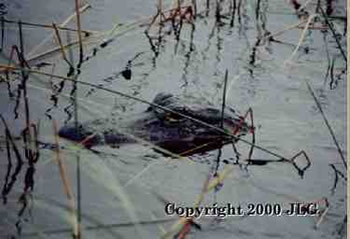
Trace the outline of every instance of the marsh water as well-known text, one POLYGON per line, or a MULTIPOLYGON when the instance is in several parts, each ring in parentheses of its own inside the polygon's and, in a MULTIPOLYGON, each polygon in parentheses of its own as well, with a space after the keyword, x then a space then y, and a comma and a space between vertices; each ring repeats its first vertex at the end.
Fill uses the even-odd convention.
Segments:
MULTIPOLYGON (((166 9, 176 9, 176 1, 163 1, 164 16, 160 15, 150 24, 157 11, 158 1, 134 1, 90 0, 89 5, 80 15, 82 29, 90 32, 83 36, 83 60, 79 67, 79 44, 65 48, 67 62, 64 60, 53 29, 30 25, 24 23, 63 24, 75 11, 74 1, 23 0, 2 2, 1 14, 7 20, 2 27, 1 65, 7 65, 12 45, 18 45, 31 69, 26 84, 27 102, 23 97, 22 78, 24 65, 18 64, 20 70, 9 73, 9 78, 2 70, 0 85, 0 112, 6 124, 0 125, 0 180, 3 200, 0 209, 0 238, 72 238, 72 221, 71 208, 80 208, 81 238, 161 238, 180 217, 165 215, 165 205, 169 202, 185 207, 193 207, 208 177, 216 166, 219 174, 228 166, 231 172, 216 189, 206 193, 201 206, 261 204, 281 205, 284 209, 292 203, 303 202, 315 202, 320 214, 307 216, 263 215, 222 217, 204 216, 195 220, 187 238, 345 238, 347 218, 346 169, 343 159, 347 157, 346 60, 346 0, 322 1, 239 0, 235 1, 183 1, 177 16, 166 9), (255 148, 251 158, 267 162, 260 165, 245 165, 251 145, 240 141, 234 148, 230 145, 206 153, 179 159, 156 152, 148 142, 112 147, 105 145, 90 150, 60 138, 57 147, 54 125, 58 128, 75 121, 84 122, 107 117, 114 126, 147 109, 148 105, 118 92, 150 102, 161 91, 197 100, 202 104, 222 105, 226 71, 227 81, 225 104, 244 115, 250 107, 254 116, 255 148), (35 160, 25 154, 26 145, 21 134, 29 114, 32 129, 37 129, 35 160), (278 155, 289 160, 300 151, 304 151, 312 164, 301 174, 297 169, 307 166, 306 155, 299 155, 291 164, 288 160, 278 162, 278 155), (64 77, 75 79, 91 84, 76 84, 64 77), (67 61, 76 68, 73 74, 67 61), (217 164, 219 157, 222 162, 237 162, 217 164), (48 75, 38 74, 33 71, 44 72, 48 75)), ((60 35, 63 45, 77 40, 77 32, 60 30, 60 35)), ((74 17, 63 27, 76 28, 74 17)), ((252 143, 252 134, 241 138, 252 143)))

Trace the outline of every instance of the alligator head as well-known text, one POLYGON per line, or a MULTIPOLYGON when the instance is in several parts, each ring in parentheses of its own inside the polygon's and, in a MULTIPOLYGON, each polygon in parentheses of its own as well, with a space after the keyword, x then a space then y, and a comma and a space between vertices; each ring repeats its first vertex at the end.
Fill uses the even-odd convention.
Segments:
POLYGON ((76 142, 80 142, 87 147, 92 147, 100 145, 105 145, 118 146, 127 143, 133 143, 137 142, 137 138, 142 139, 176 154, 187 155, 204 152, 220 147, 224 143, 230 142, 231 137, 225 135, 216 129, 194 121, 193 119, 199 120, 218 128, 222 126, 224 130, 231 132, 235 132, 237 137, 244 135, 249 132, 250 127, 232 108, 226 108, 226 112, 222 115, 221 110, 211 105, 188 102, 188 99, 181 98, 170 94, 160 93, 155 98, 152 105, 145 111, 120 122, 115 122, 111 119, 100 119, 80 124, 69 124, 61 128, 59 132, 59 136, 76 142), (168 108, 170 111, 163 109, 168 108), (160 106, 165 108, 156 107, 160 106))

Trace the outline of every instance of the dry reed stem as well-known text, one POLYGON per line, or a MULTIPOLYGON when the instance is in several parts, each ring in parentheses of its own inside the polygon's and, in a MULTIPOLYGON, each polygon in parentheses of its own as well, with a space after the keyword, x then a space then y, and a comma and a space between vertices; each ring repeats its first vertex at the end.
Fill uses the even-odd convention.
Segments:
POLYGON ((176 0, 176 4, 175 2, 176 6, 176 8, 180 8, 181 6, 181 1, 180 0, 176 0))
POLYGON ((327 207, 321 215, 319 219, 317 221, 315 225, 316 230, 323 221, 325 217, 325 216, 328 212, 329 208, 327 207))
MULTIPOLYGON (((54 36, 53 34, 50 34, 40 42, 37 46, 33 47, 33 49, 28 53, 26 58, 34 58, 30 55, 33 55, 34 52, 54 36)), ((76 12, 75 12, 69 16, 63 23, 58 26, 60 29, 60 27, 64 27, 76 16, 76 12)), ((86 4, 80 8, 79 11, 81 13, 85 12, 85 11, 91 7, 90 4, 86 4)))
POLYGON ((136 174, 129 179, 123 186, 125 188, 134 182, 135 180, 139 178, 152 167, 155 165, 156 165, 162 162, 168 162, 172 159, 167 158, 162 161, 157 161, 148 165, 136 174))
POLYGON ((306 82, 307 84, 308 89, 316 104, 321 114, 328 129, 335 145, 337 149, 342 161, 345 168, 347 169, 347 163, 345 158, 343 154, 337 139, 336 138, 333 130, 323 110, 321 105, 314 92, 311 86, 308 82, 306 82))
MULTIPOLYGON (((59 51, 61 51, 62 48, 59 46, 54 48, 53 48, 42 53, 40 53, 26 60, 26 61, 29 65, 30 62, 38 60, 40 58, 46 57, 59 51)), ((63 45, 64 50, 65 49, 73 46, 79 44, 79 43, 78 39, 77 41, 74 41, 65 45, 63 45)), ((89 39, 91 37, 87 36, 82 40, 84 41, 89 39)), ((9 67, 17 67, 14 65, 9 65, 9 67)), ((0 73, 4 72, 2 71, 4 70, 0 70, 0 73)), ((0 66, 0 68, 4 68, 2 67, 0 66)), ((53 77, 55 76, 53 75, 52 75, 53 77)))
POLYGON ((210 142, 199 145, 190 149, 180 153, 181 154, 178 154, 182 156, 192 152, 199 149, 203 148, 212 144, 218 143, 220 139, 220 137, 218 140, 214 140, 210 142))
MULTIPOLYGON (((214 179, 210 180, 210 176, 209 174, 203 185, 202 191, 198 196, 194 204, 193 208, 199 207, 202 202, 203 201, 206 194, 211 191, 218 185, 223 182, 226 177, 233 171, 233 167, 231 166, 226 165, 221 174, 218 173, 218 176, 213 178, 214 179)), ((193 217, 187 218, 182 217, 176 223, 172 225, 170 229, 166 234, 162 236, 162 238, 167 239, 173 238, 173 235, 182 230, 186 224, 193 220, 193 217)), ((186 230, 185 234, 189 232, 186 230)))
MULTIPOLYGON (((29 26, 42 28, 46 28, 53 29, 53 27, 52 25, 37 23, 25 22, 21 22, 23 26, 24 25, 29 26)), ((76 32, 79 30, 75 29, 66 27, 59 25, 61 26, 57 26, 57 27, 59 30, 70 31, 76 32)), ((10 20, 6 19, 2 20, 7 23, 14 24, 18 24, 18 21, 10 20)), ((82 30, 83 33, 88 34, 93 34, 93 31, 82 30)))
POLYGON ((306 2, 301 5, 298 9, 298 11, 302 10, 302 9, 306 8, 307 4, 308 6, 310 2, 315 1, 313 0, 307 0, 306 2))
POLYGON ((328 213, 329 207, 329 203, 327 198, 323 198, 314 202, 317 203, 321 201, 324 201, 326 209, 325 207, 325 209, 317 220, 315 224, 315 229, 317 229, 324 219, 327 213, 328 213))
POLYGON ((62 41, 58 30, 55 24, 53 24, 53 28, 55 33, 56 39, 61 51, 63 59, 69 66, 73 68, 73 66, 71 62, 70 62, 66 56, 65 49, 62 43, 62 41))
POLYGON ((83 46, 82 42, 81 27, 80 15, 79 6, 79 0, 75 0, 75 6, 76 16, 76 20, 78 32, 79 48, 79 61, 78 65, 80 65, 83 61, 83 46))
MULTIPOLYGON (((40 58, 42 58, 57 52, 61 50, 61 47, 56 47, 51 49, 50 49, 44 52, 38 54, 31 57, 27 60, 28 63, 39 59, 40 58)), ((79 44, 79 40, 77 40, 63 46, 64 49, 67 48, 71 47, 75 45, 79 44)), ((84 40, 89 39, 89 37, 87 36, 81 41, 86 41, 84 40)))
POLYGON ((56 157, 56 161, 58 165, 60 174, 63 184, 64 188, 64 192, 66 195, 69 202, 69 206, 71 211, 71 220, 73 233, 74 237, 78 237, 79 233, 80 234, 77 220, 75 200, 70 186, 70 182, 67 176, 66 170, 63 162, 61 158, 59 145, 58 134, 57 122, 53 120, 53 124, 55 139, 56 148, 55 149, 56 157))
MULTIPOLYGON (((309 26, 308 29, 311 30, 327 30, 330 28, 326 26, 309 26)), ((306 27, 304 26, 299 26, 296 28, 300 29, 304 29, 306 27)))
MULTIPOLYGON (((117 228, 134 226, 134 222, 124 222, 120 223, 102 224, 93 223, 96 225, 86 226, 83 230, 89 231, 107 229, 113 229, 117 228)), ((36 232, 24 233, 21 235, 25 238, 29 237, 33 237, 37 238, 38 234, 41 233, 44 235, 51 235, 64 234, 70 232, 71 229, 66 229, 62 228, 64 229, 54 229, 43 231, 36 232)), ((163 223, 170 222, 176 220, 175 218, 170 218, 166 218, 156 219, 148 221, 139 221, 138 224, 143 225, 150 225, 163 223)))
POLYGON ((328 16, 327 15, 322 8, 323 7, 318 8, 320 9, 322 14, 324 18, 326 23, 331 31, 332 34, 334 39, 336 42, 338 46, 338 48, 345 62, 347 62, 347 57, 345 51, 343 49, 342 45, 339 40, 338 38, 335 30, 332 23, 328 20, 328 16))
MULTIPOLYGON (((26 147, 25 150, 25 155, 31 165, 33 163, 38 159, 33 158, 35 157, 34 151, 35 153, 35 145, 34 141, 36 141, 35 134, 34 130, 35 126, 31 127, 32 126, 30 118, 30 114, 28 98, 27 89, 26 84, 29 78, 29 73, 24 71, 25 67, 28 67, 28 63, 26 61, 24 57, 24 43, 22 27, 22 22, 20 21, 18 22, 19 42, 20 53, 15 45, 11 50, 11 54, 13 49, 17 49, 18 59, 21 69, 22 67, 21 74, 22 78, 21 82, 21 86, 20 88, 23 93, 24 108, 26 128, 22 132, 24 143, 26 147), (29 145, 26 143, 29 142, 29 145)), ((16 112, 19 103, 14 107, 16 112)), ((12 53, 9 60, 9 65, 12 58, 12 53)))
POLYGON ((308 21, 308 19, 303 19, 305 20, 302 20, 295 24, 287 26, 283 29, 279 30, 279 31, 272 34, 270 34, 266 37, 268 38, 277 36, 283 34, 285 32, 298 27, 304 23, 308 21))
POLYGON ((318 14, 313 14, 308 17, 307 22, 301 35, 299 39, 299 41, 292 54, 291 55, 284 63, 285 66, 291 63, 292 60, 295 55, 299 49, 305 37, 305 35, 311 22, 317 15, 318 14))
POLYGON ((158 0, 158 9, 161 14, 163 10, 163 0, 158 0))

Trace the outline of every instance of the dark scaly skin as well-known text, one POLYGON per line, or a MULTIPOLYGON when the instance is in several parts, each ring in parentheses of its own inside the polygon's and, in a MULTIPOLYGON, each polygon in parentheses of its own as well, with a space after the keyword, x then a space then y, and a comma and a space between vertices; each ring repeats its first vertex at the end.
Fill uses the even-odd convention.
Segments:
MULTIPOLYGON (((74 124, 69 124, 61 128, 59 132, 59 136, 76 142, 80 142, 84 141, 84 145, 89 148, 101 145, 119 146, 128 143, 135 143, 138 141, 127 135, 132 135, 137 138, 140 138, 176 154, 189 155, 197 153, 202 153, 220 147, 223 143, 229 143, 229 138, 221 134, 214 129, 199 124, 191 120, 155 107, 151 106, 145 111, 129 118, 124 122, 113 123, 111 119, 99 119, 84 123, 78 125, 79 130, 76 129, 74 124), (207 143, 205 147, 198 147, 207 143), (199 148, 196 150, 191 150, 195 148, 199 148)), ((210 105, 196 104, 186 104, 183 99, 170 94, 160 93, 154 98, 153 103, 200 120, 217 127, 220 127, 222 118, 221 115, 221 110, 210 105)), ((227 109, 224 115, 223 128, 233 133, 243 119, 231 109, 227 109)), ((244 135, 249 132, 250 126, 243 121, 238 136, 244 135)))

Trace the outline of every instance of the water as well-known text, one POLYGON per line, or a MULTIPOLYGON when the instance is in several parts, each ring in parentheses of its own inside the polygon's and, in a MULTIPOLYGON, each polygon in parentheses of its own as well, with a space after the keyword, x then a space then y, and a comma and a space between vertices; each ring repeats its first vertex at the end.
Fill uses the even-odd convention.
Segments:
MULTIPOLYGON (((271 163, 261 166, 249 166, 248 171, 236 164, 219 191, 207 193, 202 205, 225 204, 279 204, 285 207, 291 202, 312 201, 328 198, 329 210, 315 230, 318 217, 270 216, 228 217, 224 219, 203 217, 196 221, 201 227, 200 231, 193 226, 188 238, 342 238, 346 233, 343 221, 346 214, 346 183, 340 175, 333 191, 335 174, 331 164, 341 173, 345 174, 343 163, 323 118, 307 86, 311 84, 340 146, 346 158, 346 74, 341 74, 346 65, 331 31, 321 31, 323 20, 306 32, 299 50, 292 55, 304 28, 288 30, 273 37, 277 42, 265 41, 257 42, 257 37, 270 32, 274 34, 300 21, 296 15, 293 6, 283 1, 260 1, 260 15, 256 21, 256 1, 242 1, 240 13, 236 12, 234 26, 230 27, 229 1, 222 1, 221 25, 215 17, 216 1, 211 1, 209 13, 206 17, 205 1, 197 1, 199 14, 193 24, 184 23, 179 36, 174 33, 170 22, 165 22, 159 38, 159 25, 152 26, 148 37, 145 32, 147 20, 156 13, 156 2, 134 1, 89 1, 92 7, 82 14, 82 28, 96 32, 84 44, 84 55, 90 57, 82 65, 78 80, 96 84, 150 101, 160 92, 180 94, 221 107, 225 70, 229 74, 226 104, 244 114, 251 106, 253 110, 256 129, 256 144, 285 157, 290 158, 303 149, 311 160, 311 167, 306 170, 302 179, 291 163, 271 163), (324 77, 333 60, 333 76, 324 77), (118 23, 125 23, 113 33, 107 31, 118 23), (131 70, 131 79, 127 81, 123 75, 126 69, 131 70), (108 42, 107 46, 101 47, 102 42, 108 42)), ((164 157, 142 143, 113 148, 106 146, 96 148, 101 154, 74 147, 73 143, 60 139, 61 155, 72 190, 77 200, 77 185, 76 162, 80 157, 82 230, 83 238, 159 238, 178 218, 165 215, 165 201, 188 207, 193 206, 217 157, 218 150, 195 156, 190 160, 181 160, 164 157), (134 221, 150 222, 136 226, 134 221), (160 223, 152 222, 160 219, 160 223)), ((6 148, 5 133, 1 133, 1 166, 0 177, 3 190, 9 173, 8 182, 13 181, 13 187, 5 194, 7 201, 0 209, 1 238, 20 237, 69 238, 72 232, 70 208, 56 161, 54 150, 41 146, 39 160, 34 165, 35 171, 31 178, 31 166, 23 156, 23 164, 16 174, 17 160, 12 150, 10 168, 6 148), (32 177, 34 181, 33 189, 24 187, 29 185, 32 177)), ((32 73, 27 83, 31 121, 40 125, 40 142, 54 144, 53 118, 59 126, 74 119, 74 107, 69 107, 72 84, 67 82, 58 97, 57 107, 49 100, 52 93, 50 82, 60 81, 32 73)), ((101 90, 91 91, 91 87, 78 85, 78 120, 82 122, 98 118, 126 119, 129 115, 145 110, 148 106, 139 102, 101 90)), ((74 12, 73 1, 12 1, 6 4, 8 13, 5 18, 40 23, 62 22, 74 12)), ((14 119, 15 98, 9 99, 6 83, 1 82, 1 111, 13 136, 19 136, 25 125, 24 103, 21 99, 18 119, 14 119)), ((26 58, 31 59, 30 52, 52 31, 23 26, 26 58)), ((69 69, 59 53, 32 61, 32 65, 42 62, 51 64, 40 70, 65 77, 69 69)), ((19 43, 17 24, 6 24, 4 51, 1 62, 6 65, 11 45, 19 43)), ((335 29, 339 34, 339 42, 346 52, 343 20, 332 20, 335 29)), ((332 1, 332 16, 345 16, 345 1, 332 1)), ((57 46, 51 40, 32 51, 32 56, 57 46)), ((255 148, 253 159, 276 160, 274 157, 255 148)), ((231 145, 222 148, 222 161, 235 157, 231 145)), ((237 146, 242 159, 246 158, 249 147, 240 141, 237 146)), ((68 58, 78 61, 78 46, 67 52, 68 58)), ((312 1, 304 8, 310 13, 315 13, 316 1, 312 1)), ((15 138, 16 146, 23 152, 23 141, 15 138)), ((77 37, 61 32, 63 41, 77 37)), ((301 157, 296 160, 298 166, 305 165, 305 159, 301 157)), ((14 95, 17 85, 18 81, 11 84, 14 95)), ((169 1, 164 3, 166 9, 172 5, 169 1)), ((66 26, 75 28, 74 20, 66 26)), ((319 202, 320 209, 324 209, 324 202, 319 202)), ((251 141, 251 134, 243 138, 251 141)), ((1 132, 5 129, 1 123, 1 132)))

